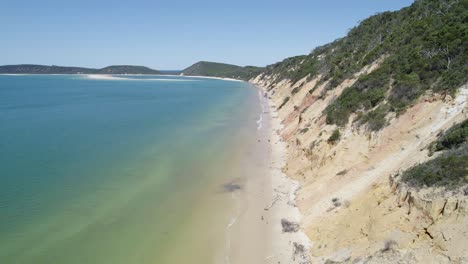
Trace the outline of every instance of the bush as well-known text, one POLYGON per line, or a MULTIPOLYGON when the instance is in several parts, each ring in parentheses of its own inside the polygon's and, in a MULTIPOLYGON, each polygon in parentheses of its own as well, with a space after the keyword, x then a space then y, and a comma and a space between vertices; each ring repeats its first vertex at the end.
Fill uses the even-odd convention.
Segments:
POLYGON ((349 117, 351 114, 359 109, 369 109, 374 107, 380 103, 385 97, 385 88, 372 86, 373 80, 366 76, 366 79, 361 81, 358 86, 348 88, 332 103, 325 109, 327 124, 335 124, 339 126, 345 126, 348 122, 349 117))
POLYGON ((461 185, 468 183, 468 144, 464 144, 462 147, 456 150, 450 150, 442 154, 436 158, 413 167, 404 172, 402 176, 403 181, 414 187, 422 187, 443 186, 449 188, 455 188, 461 185))
POLYGON ((367 128, 371 131, 377 131, 383 128, 387 123, 386 116, 390 108, 386 105, 381 105, 383 106, 380 106, 374 110, 365 114, 361 115, 357 121, 361 124, 367 124, 367 128))
POLYGON ((340 138, 341 137, 340 133, 338 129, 336 129, 328 139, 327 142, 333 144, 337 142, 340 138))
POLYGON ((468 119, 467 119, 459 124, 453 126, 443 134, 440 138, 435 141, 432 145, 433 150, 438 151, 455 148, 459 147, 462 144, 468 141, 468 119))
POLYGON ((423 91, 420 86, 419 76, 415 73, 410 74, 402 76, 395 81, 390 97, 390 102, 393 107, 396 110, 405 108, 408 105, 421 95, 423 91))

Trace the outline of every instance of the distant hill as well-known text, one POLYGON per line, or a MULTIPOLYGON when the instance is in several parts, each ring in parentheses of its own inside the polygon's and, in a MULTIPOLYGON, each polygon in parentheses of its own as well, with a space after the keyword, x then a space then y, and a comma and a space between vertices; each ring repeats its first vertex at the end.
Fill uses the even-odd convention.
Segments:
POLYGON ((10 65, 0 66, 0 74, 160 74, 160 72, 143 66, 136 66, 124 65, 110 66, 100 69, 77 67, 51 66, 42 65, 24 64, 19 65, 10 65))
POLYGON ((95 73, 96 69, 77 67, 72 67, 54 66, 56 65, 50 66, 41 65, 27 64, 23 64, 19 65, 10 65, 0 66, 0 73, 17 74, 64 74, 91 73, 95 73))
POLYGON ((214 62, 200 61, 187 68, 182 71, 182 75, 189 76, 204 76, 219 77, 240 79, 247 80, 257 75, 262 72, 263 68, 259 67, 249 66, 243 67, 235 65, 230 64, 218 63, 214 62))
POLYGON ((100 69, 95 73, 99 74, 160 74, 161 72, 147 67, 141 66, 121 65, 118 65, 114 66, 110 66, 100 69))

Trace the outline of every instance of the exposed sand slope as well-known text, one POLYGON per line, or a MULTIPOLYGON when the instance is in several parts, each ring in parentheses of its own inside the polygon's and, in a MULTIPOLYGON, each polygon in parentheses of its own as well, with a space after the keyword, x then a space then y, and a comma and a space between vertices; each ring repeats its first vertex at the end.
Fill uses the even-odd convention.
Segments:
MULTIPOLYGON (((448 243, 451 249, 443 250, 432 241, 427 241, 421 234, 433 221, 422 212, 414 212, 410 215, 398 205, 396 197, 390 190, 388 176, 428 159, 426 147, 435 139, 437 134, 468 116, 467 104, 468 86, 461 87, 456 98, 445 97, 428 93, 399 117, 388 115, 389 125, 377 133, 366 132, 365 127, 357 128, 352 122, 354 115, 343 131, 341 139, 336 145, 328 144, 327 140, 336 127, 326 124, 322 112, 343 90, 352 85, 360 74, 368 73, 376 69, 385 57, 362 69, 354 78, 346 80, 340 85, 329 91, 324 91, 325 83, 316 86, 320 76, 308 81, 306 77, 294 84, 284 81, 273 85, 274 76, 259 76, 251 81, 266 89, 271 101, 280 106, 288 96, 289 100, 278 112, 284 126, 280 133, 288 145, 288 160, 285 170, 287 175, 300 181, 302 185, 297 198, 298 205, 303 214, 302 225, 313 244, 310 252, 315 263, 323 262, 328 259, 338 261, 381 253, 386 240, 395 240, 400 250, 407 250, 409 254, 397 253, 405 261, 424 261, 424 256, 436 259, 435 263, 444 262, 448 251, 454 258, 462 259, 463 253, 456 249, 458 243, 448 243), (290 92, 296 87, 301 87, 294 95, 290 92)), ((465 235, 454 240, 467 241, 468 221, 457 220, 444 219, 440 225, 452 222, 451 226, 465 235)), ((380 261, 385 262, 382 255, 380 261)))

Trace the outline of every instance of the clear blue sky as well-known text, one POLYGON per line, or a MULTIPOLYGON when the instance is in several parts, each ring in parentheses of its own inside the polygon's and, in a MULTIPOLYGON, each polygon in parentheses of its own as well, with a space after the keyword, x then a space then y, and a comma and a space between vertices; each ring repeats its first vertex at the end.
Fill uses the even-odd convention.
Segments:
POLYGON ((274 0, 265 1, 253 0, 200 0, 184 1, 166 0, 162 1, 128 0, 76 0, 72 1, 64 0, 0 0, 0 23, 1 27, 0 52, 0 65, 25 63, 101 67, 114 64, 143 65, 158 69, 182 69, 200 60, 216 61, 242 65, 253 65, 262 66, 276 62, 290 56, 310 53, 313 48, 343 36, 361 20, 378 12, 397 9, 412 4, 411 0, 274 0))

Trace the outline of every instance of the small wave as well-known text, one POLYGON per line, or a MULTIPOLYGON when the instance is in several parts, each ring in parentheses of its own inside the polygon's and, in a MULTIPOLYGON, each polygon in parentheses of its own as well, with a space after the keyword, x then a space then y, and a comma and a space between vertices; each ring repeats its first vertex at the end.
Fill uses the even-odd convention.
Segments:
POLYGON ((262 113, 260 115, 259 119, 256 121, 257 125, 257 130, 260 130, 262 128, 263 118, 263 110, 262 113))
POLYGON ((0 75, 11 76, 18 76, 31 75, 29 74, 15 74, 7 73, 4 73, 0 74, 0 75))
POLYGON ((186 82, 199 81, 197 80, 192 80, 194 79, 189 80, 175 79, 161 79, 163 78, 158 79, 154 78, 142 79, 135 79, 129 78, 127 79, 132 80, 147 81, 145 80, 152 81, 165 81, 182 82, 186 82))
POLYGON ((230 262, 231 240, 230 231, 232 227, 237 221, 240 214, 240 202, 238 198, 239 197, 236 197, 235 193, 231 193, 231 196, 233 200, 236 200, 236 213, 231 219, 225 229, 226 231, 226 236, 225 234, 226 240, 226 248, 225 263, 227 264, 231 263, 230 262))
POLYGON ((260 89, 258 92, 258 93, 261 109, 260 115, 256 122, 257 124, 257 130, 260 130, 262 128, 263 122, 264 105, 263 102, 263 95, 260 89))
POLYGON ((231 218, 231 220, 227 226, 226 228, 229 229, 236 223, 238 216, 237 214, 236 216, 231 218))

